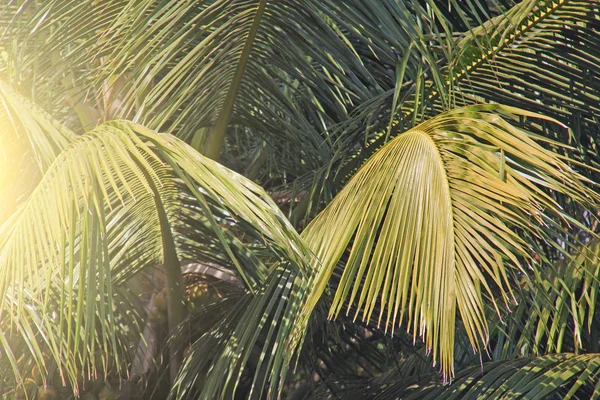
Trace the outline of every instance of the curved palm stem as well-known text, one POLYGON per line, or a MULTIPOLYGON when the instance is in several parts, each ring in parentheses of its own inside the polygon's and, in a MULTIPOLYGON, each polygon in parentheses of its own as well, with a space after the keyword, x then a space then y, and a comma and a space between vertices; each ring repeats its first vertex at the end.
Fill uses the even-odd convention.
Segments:
POLYGON ((260 0, 247 38, 230 85, 221 110, 214 127, 211 130, 206 142, 205 155, 211 159, 218 160, 222 145, 224 141, 237 94, 240 86, 256 35, 261 23, 261 19, 266 7, 267 0, 260 0))
POLYGON ((167 310, 169 334, 171 335, 174 343, 170 349, 169 366, 171 382, 172 384, 175 380, 181 365, 181 352, 183 347, 180 338, 175 335, 177 329, 184 320, 187 313, 185 306, 183 274, 182 276, 181 265, 178 255, 169 219, 161 199, 159 191, 146 170, 138 162, 138 166, 144 175, 152 193, 159 221, 162 241, 163 265, 165 270, 167 293, 167 310))

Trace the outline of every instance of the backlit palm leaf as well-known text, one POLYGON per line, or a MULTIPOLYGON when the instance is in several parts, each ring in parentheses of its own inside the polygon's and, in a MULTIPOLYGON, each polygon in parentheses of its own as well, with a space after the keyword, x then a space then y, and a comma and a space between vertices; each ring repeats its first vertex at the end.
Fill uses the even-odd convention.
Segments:
MULTIPOLYGON (((249 234, 259 237, 268 246, 271 259, 283 258, 294 264, 301 278, 306 268, 300 240, 273 203, 258 187, 240 176, 205 158, 171 135, 158 134, 134 124, 122 121, 108 123, 75 140, 60 153, 28 200, 5 227, 0 238, 0 286, 2 325, 1 346, 6 355, 12 357, 10 341, 16 337, 21 339, 40 366, 48 356, 56 362, 67 379, 75 386, 83 373, 94 375, 99 367, 116 362, 116 369, 122 368, 118 361, 127 355, 123 334, 136 332, 135 304, 126 300, 124 283, 143 267, 152 263, 163 262, 166 269, 179 268, 177 243, 183 243, 181 238, 173 239, 174 231, 183 236, 187 231, 181 228, 178 192, 181 186, 195 198, 197 224, 209 226, 210 239, 216 235, 221 240, 209 251, 227 253, 251 292, 259 289, 271 271, 270 259, 265 266, 257 258, 253 264, 236 261, 236 244, 230 237, 240 225, 249 234)), ((202 241, 201 230, 196 229, 187 240, 188 246, 196 240, 202 241)), ((20 368, 15 357, 12 363, 16 373, 20 368)))
MULTIPOLYGON (((506 12, 465 33, 460 40, 442 46, 447 57, 439 69, 423 70, 427 75, 413 78, 412 83, 396 82, 402 85, 398 111, 395 115, 394 124, 399 132, 409 129, 424 118, 429 118, 451 107, 486 102, 495 102, 534 111, 555 119, 572 128, 573 136, 569 136, 565 131, 550 123, 528 124, 528 130, 564 143, 575 144, 581 149, 581 154, 570 152, 571 156, 596 166, 598 129, 597 118, 600 87, 593 71, 600 69, 599 38, 595 33, 600 23, 600 2, 584 0, 524 0, 506 12)), ((390 108, 396 101, 394 91, 390 90, 381 99, 361 105, 361 115, 373 119, 365 131, 364 126, 353 120, 344 133, 352 146, 359 139, 366 138, 370 144, 356 160, 345 161, 337 179, 344 181, 351 172, 388 140, 386 127, 389 123, 390 108)), ((346 152, 340 152, 340 156, 345 157, 346 152)))
POLYGON ((0 226, 21 200, 29 194, 42 175, 60 152, 68 143, 76 137, 70 130, 56 122, 53 118, 31 102, 19 94, 6 83, 0 79, 0 226), (14 179, 16 175, 20 176, 19 180, 14 179))
POLYGON ((0 98, 1 102, 0 115, 2 129, 0 139, 2 139, 2 151, 6 152, 12 148, 3 141, 15 142, 19 139, 26 144, 25 146, 32 154, 31 158, 38 167, 40 172, 44 172, 62 150, 75 136, 71 131, 57 122, 50 116, 30 101, 17 93, 11 86, 0 80, 0 98))
POLYGON ((571 224, 586 229, 563 211, 548 192, 567 194, 575 202, 594 208, 599 196, 585 186, 586 180, 554 153, 541 147, 532 135, 513 126, 503 118, 544 117, 501 105, 480 105, 457 109, 440 115, 400 135, 375 154, 302 234, 322 263, 313 301, 322 293, 336 264, 350 245, 348 259, 330 311, 331 316, 337 315, 346 301, 355 302, 364 319, 369 320, 374 310, 380 310, 377 320, 387 328, 402 323, 416 336, 421 336, 446 375, 452 375, 456 311, 457 307, 473 347, 480 338, 486 343, 488 334, 482 291, 508 304, 512 296, 506 268, 519 269, 539 248, 535 241, 550 243, 566 239, 566 225, 571 224))

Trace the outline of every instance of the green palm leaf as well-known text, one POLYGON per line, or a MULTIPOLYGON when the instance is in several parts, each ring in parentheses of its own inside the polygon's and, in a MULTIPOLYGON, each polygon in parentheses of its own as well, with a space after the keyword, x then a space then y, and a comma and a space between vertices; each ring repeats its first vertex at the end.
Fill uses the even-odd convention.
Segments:
POLYGON ((304 335, 304 326, 299 324, 303 304, 309 291, 306 277, 293 265, 282 263, 272 270, 260 292, 252 296, 245 296, 233 306, 218 325, 192 344, 188 357, 184 361, 178 378, 171 393, 170 398, 182 399, 196 397, 204 399, 225 398, 230 397, 239 392, 241 396, 277 398, 281 396, 285 380, 297 354, 296 350, 304 335), (238 390, 244 385, 240 382, 243 376, 252 383, 242 391, 238 390))
MULTIPOLYGON (((58 364, 61 377, 75 386, 91 376, 129 369, 130 343, 139 342, 145 310, 135 285, 147 267, 168 271, 170 334, 182 319, 180 262, 207 262, 239 281, 244 290, 211 307, 210 329, 192 334, 192 345, 177 372, 184 328, 172 336, 171 397, 281 396, 307 328, 316 330, 307 345, 329 333, 321 307, 329 307, 328 287, 335 289, 331 317, 343 310, 375 326, 354 325, 337 353, 328 354, 329 340, 318 344, 317 368, 305 371, 302 380, 321 370, 344 389, 343 373, 360 375, 361 382, 384 383, 391 373, 374 382, 363 377, 367 366, 379 371, 390 367, 379 357, 389 349, 373 338, 401 324, 418 343, 418 354, 403 361, 410 374, 429 369, 422 363, 441 362, 444 379, 453 375, 453 358, 460 369, 478 362, 472 352, 489 344, 492 360, 529 354, 597 349, 595 305, 597 296, 597 240, 593 230, 599 196, 590 189, 599 176, 597 168, 598 60, 598 2, 583 0, 526 0, 507 10, 515 2, 416 0, 286 2, 199 0, 161 2, 153 0, 85 2, 55 0, 44 2, 18 1, 0 5, 0 186, 3 208, 0 212, 0 369, 17 374, 58 364), (239 169, 285 195, 294 221, 314 215, 362 161, 374 155, 300 238, 262 189, 199 154, 180 140, 125 121, 110 122, 79 138, 55 119, 79 134, 116 115, 174 134, 215 158, 225 138, 239 169), (454 107, 484 102, 520 107, 488 106, 454 107), (48 115, 16 92, 31 97, 48 115), (351 358, 345 355, 354 345, 359 349, 351 358), (555 121, 572 126, 570 133, 555 121)), ((457 375, 463 386, 449 386, 450 396, 460 396, 465 386, 482 395, 530 396, 595 394, 583 380, 597 377, 594 357, 555 356, 548 358, 485 366, 492 372, 479 380, 474 369, 457 375), (530 386, 520 384, 541 368, 545 372, 530 386)), ((400 384, 393 384, 383 396, 418 395, 400 384)), ((443 389, 435 379, 419 385, 435 394, 443 389)))
POLYGON ((545 119, 541 116, 501 105, 480 105, 457 109, 440 115, 398 136, 373 156, 303 233, 303 237, 312 248, 322 265, 308 310, 324 290, 335 266, 349 247, 348 258, 330 310, 330 316, 338 315, 346 301, 357 304, 356 319, 362 309, 362 319, 370 320, 374 311, 378 309, 377 323, 393 329, 397 323, 404 323, 407 329, 422 337, 435 362, 439 360, 446 376, 452 375, 456 313, 457 308, 472 346, 477 347, 478 339, 487 342, 488 334, 482 292, 508 305, 513 296, 506 269, 519 269, 539 248, 535 241, 555 243, 566 238, 566 223, 586 229, 565 212, 548 193, 567 194, 575 202, 594 209, 599 196, 584 185, 588 182, 554 153, 541 147, 534 136, 511 125, 505 118, 531 117, 545 119))
POLYGON ((499 321, 495 324, 494 345, 492 356, 495 360, 525 355, 533 355, 537 356, 552 353, 583 351, 598 352, 598 343, 596 337, 597 324, 596 317, 596 306, 598 297, 599 255, 599 239, 593 239, 565 259, 559 260, 553 265, 545 265, 536 269, 535 274, 529 277, 523 276, 521 287, 515 288, 519 305, 504 317, 504 324, 499 321))
POLYGON ((596 354, 575 355, 566 353, 536 358, 525 358, 487 363, 482 366, 476 366, 460 371, 452 385, 442 386, 433 378, 429 384, 425 381, 419 382, 417 390, 411 388, 404 382, 393 383, 389 381, 376 384, 365 397, 371 399, 457 399, 477 399, 486 398, 509 399, 517 398, 538 399, 560 398, 565 399, 577 398, 595 399, 600 396, 600 388, 597 383, 600 372, 600 356, 596 354))
MULTIPOLYGON (((409 129, 417 123, 452 107, 486 102, 499 103, 522 108, 551 117, 572 128, 572 135, 550 123, 528 124, 527 129, 537 134, 577 146, 581 152, 570 152, 570 156, 596 166, 598 129, 596 121, 599 87, 592 73, 600 67, 600 57, 597 51, 600 45, 596 33, 600 15, 598 2, 583 0, 527 0, 519 3, 505 13, 469 30, 457 41, 442 46, 447 57, 437 71, 433 68, 423 76, 416 77, 403 87, 399 99, 399 110, 395 115, 394 124, 399 132, 409 129)), ((394 91, 390 89, 381 99, 361 105, 361 115, 371 120, 365 133, 364 126, 353 120, 344 133, 350 145, 354 145, 357 138, 367 140, 369 145, 358 158, 344 161, 337 179, 342 180, 388 140, 385 127, 389 124, 394 91)), ((339 152, 344 157, 348 152, 339 152)))
MULTIPOLYGON (((132 2, 125 8, 107 37, 105 51, 111 51, 110 73, 118 75, 129 71, 141 78, 127 91, 125 112, 135 111, 135 120, 157 129, 168 130, 187 140, 210 129, 208 147, 222 142, 228 124, 241 124, 269 137, 279 133, 277 123, 289 124, 301 134, 308 117, 321 119, 322 124, 346 115, 351 96, 347 92, 369 96, 365 83, 376 84, 368 70, 357 60, 350 43, 323 19, 318 4, 310 5, 302 2, 270 3, 254 1, 231 4, 221 1, 205 1, 195 0, 165 3, 144 0, 132 2), (299 111, 306 104, 311 105, 313 115, 304 117, 299 111), (351 80, 347 74, 350 69, 357 79, 351 80)), ((313 128, 306 132, 308 143, 314 142, 315 150, 322 140, 313 128)))
MULTIPOLYGON (((2 324, 1 347, 12 361, 15 374, 19 373, 18 361, 11 349, 10 341, 18 337, 41 367, 48 356, 56 362, 65 377, 75 388, 82 372, 95 376, 100 366, 115 365, 118 371, 121 367, 120 360, 127 357, 125 333, 139 332, 137 310, 126 298, 125 282, 146 265, 164 261, 166 270, 180 271, 177 244, 184 241, 173 237, 174 233, 185 234, 178 210, 181 186, 196 199, 195 213, 198 225, 207 225, 211 239, 218 236, 220 244, 209 251, 227 253, 251 292, 259 289, 273 267, 268 262, 241 263, 236 257, 236 242, 228 239, 238 231, 227 226, 242 226, 245 232, 260 238, 268 246, 271 259, 285 259, 294 264, 300 276, 306 271, 303 246, 296 233, 281 215, 275 205, 260 188, 238 175, 203 157, 173 136, 159 134, 129 122, 120 121, 104 124, 75 140, 60 153, 28 200, 4 228, 0 237, 0 289, 2 324)), ((188 246, 196 240, 203 241, 197 228, 187 239, 188 246)))
POLYGON ((2 206, 0 210, 0 226, 16 207, 19 202, 28 195, 43 174, 66 145, 77 136, 71 131, 57 122, 49 115, 18 93, 10 86, 0 79, 0 202, 2 206), (14 179, 16 173, 21 177, 18 181, 14 179))

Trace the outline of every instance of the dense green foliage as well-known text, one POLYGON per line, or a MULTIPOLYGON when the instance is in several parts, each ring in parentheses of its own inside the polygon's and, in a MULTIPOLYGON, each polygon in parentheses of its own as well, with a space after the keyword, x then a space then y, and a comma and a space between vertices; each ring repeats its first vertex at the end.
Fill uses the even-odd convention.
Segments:
POLYGON ((0 1, 0 395, 9 398, 111 398, 116 391, 121 398, 454 398, 458 397, 591 398, 600 396, 600 317, 596 312, 600 271, 598 142, 600 138, 600 0, 336 0, 268 2, 264 0, 0 1))

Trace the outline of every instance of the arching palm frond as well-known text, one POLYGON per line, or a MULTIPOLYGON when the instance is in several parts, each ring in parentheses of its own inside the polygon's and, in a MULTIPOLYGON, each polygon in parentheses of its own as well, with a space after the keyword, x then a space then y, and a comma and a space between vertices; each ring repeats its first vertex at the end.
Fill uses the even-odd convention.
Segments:
POLYGON ((587 180, 568 165, 557 154, 542 147, 534 136, 511 125, 505 118, 531 117, 545 119, 539 115, 500 105, 478 105, 454 110, 440 115, 398 136, 373 156, 302 234, 322 264, 313 294, 313 303, 324 290, 335 265, 349 246, 349 255, 329 313, 337 316, 346 301, 357 304, 356 319, 362 309, 362 319, 370 320, 374 311, 378 310, 377 323, 392 329, 400 322, 416 336, 421 336, 433 355, 434 363, 439 360, 446 376, 452 375, 456 310, 458 310, 472 345, 476 348, 479 338, 487 343, 488 335, 482 292, 507 305, 513 296, 506 269, 518 269, 541 249, 536 242, 555 243, 568 239, 568 223, 584 230, 588 229, 567 214, 548 193, 565 194, 575 202, 592 209, 597 206, 598 195, 586 186, 587 180))
MULTIPOLYGON (((319 12, 319 5, 300 2, 277 3, 262 1, 236 2, 190 0, 181 2, 134 1, 127 6, 107 36, 106 51, 110 51, 111 67, 116 75, 130 72, 140 78, 128 91, 125 110, 135 110, 135 119, 149 126, 174 132, 189 141, 198 131, 208 133, 207 151, 214 153, 209 147, 222 142, 226 128, 230 123, 250 127, 268 137, 280 133, 266 128, 293 122, 297 118, 296 129, 311 125, 298 110, 305 101, 315 112, 314 117, 326 124, 333 119, 345 116, 353 96, 369 97, 368 83, 374 86, 376 81, 354 55, 352 48, 336 30, 325 22, 319 12), (347 75, 352 70, 352 79, 347 75)), ((317 149, 322 140, 312 127, 302 139, 317 149)))
POLYGON ((559 352, 598 351, 597 275, 598 165, 599 38, 600 2, 587 0, 462 1, 434 0, 264 1, 187 0, 19 1, 0 3, 0 301, 0 382, 14 386, 32 370, 57 370, 68 391, 111 371, 123 375, 153 358, 141 335, 156 286, 141 294, 139 278, 149 270, 166 272, 170 345, 164 348, 170 374, 170 398, 291 397, 293 385, 305 380, 328 396, 345 394, 387 398, 507 396, 596 396, 597 357, 560 355, 505 361, 509 358, 559 352), (237 283, 230 293, 213 299, 183 323, 181 263, 204 263, 237 283), (290 209, 291 221, 308 220, 340 193, 300 236, 259 186, 199 154, 198 149, 216 159, 227 136, 223 161, 263 184, 290 209), (347 308, 348 317, 328 323, 326 319, 347 308), (385 334, 399 326, 408 331, 391 339, 385 334), (96 126, 115 117, 131 119, 148 127, 120 120, 96 126), (132 354, 136 342, 144 360, 132 354), (440 362, 443 376, 431 373, 440 362), (297 360, 303 372, 291 373, 297 360))
MULTIPOLYGON (((351 87, 345 88, 352 103, 349 116, 336 125, 330 126, 323 133, 326 144, 332 146, 328 159, 311 163, 313 170, 294 182, 294 190, 305 193, 298 207, 290 215, 294 222, 303 219, 308 222, 332 197, 340 188, 339 182, 344 180, 354 169, 358 160, 346 169, 339 170, 339 163, 346 165, 349 157, 354 159, 358 150, 369 143, 373 130, 387 137, 396 114, 409 93, 415 94, 411 85, 417 81, 419 94, 423 98, 425 76, 434 76, 439 93, 447 94, 448 90, 443 75, 447 60, 454 53, 456 35, 463 30, 477 25, 478 18, 470 18, 473 14, 471 8, 457 2, 450 7, 441 0, 416 0, 401 2, 391 0, 377 1, 353 0, 349 1, 322 1, 319 10, 342 32, 355 50, 358 62, 365 65, 376 80, 367 84, 376 86, 377 90, 366 98, 351 87)), ((446 96, 444 105, 451 107, 450 97, 446 96)), ((363 151, 357 156, 361 161, 363 151)), ((352 77, 354 71, 346 72, 352 77)))
MULTIPOLYGON (((600 356, 596 354, 575 355, 567 353, 534 358, 524 358, 487 363, 480 366, 475 366, 458 372, 455 380, 451 385, 443 386, 435 376, 428 380, 405 382, 382 381, 370 386, 368 393, 361 393, 362 398, 375 400, 394 399, 472 399, 489 398, 508 399, 515 398, 540 399, 597 399, 600 395, 600 388, 597 383, 600 372, 600 356)), ((356 393, 347 398, 356 398, 356 393)))
MULTIPOLYGON (((596 106, 600 95, 600 88, 593 74, 600 66, 598 38, 595 32, 600 21, 600 2, 585 0, 527 0, 519 3, 503 14, 484 22, 481 26, 470 30, 445 47, 447 56, 443 65, 438 72, 432 71, 402 86, 397 102, 401 105, 394 115, 396 130, 401 132, 451 107, 487 102, 498 103, 527 109, 557 120, 573 129, 573 137, 550 123, 528 124, 526 129, 566 144, 577 145, 579 151, 569 151, 570 156, 596 166, 597 139, 600 135, 596 121, 599 111, 596 106), (441 78, 436 78, 434 74, 441 74, 441 78)), ((354 121, 343 133, 349 144, 353 146, 357 139, 367 140, 367 147, 348 161, 346 152, 340 151, 339 155, 344 158, 337 176, 338 182, 344 182, 356 168, 388 140, 390 134, 386 128, 390 120, 390 107, 396 100, 394 91, 389 91, 378 99, 361 105, 360 115, 373 119, 367 127, 354 121)))
MULTIPOLYGON (((0 80, 0 98, 1 102, 0 115, 2 119, 2 128, 1 132, 2 145, 1 149, 3 153, 8 153, 11 149, 10 143, 22 146, 24 151, 31 153, 29 158, 37 168, 39 172, 43 173, 57 156, 76 135, 67 128, 56 121, 47 113, 15 91, 11 86, 0 80)), ((2 154, 2 158, 8 158, 8 154, 2 154)))
POLYGON ((76 137, 70 130, 56 122, 53 118, 14 90, 0 79, 0 227, 17 206, 29 193, 49 166, 66 145, 76 137), (15 176, 20 176, 16 181, 15 176))
POLYGON ((296 233, 281 215, 276 206, 261 189, 244 178, 205 158, 171 135, 159 134, 129 122, 119 121, 104 124, 73 141, 59 154, 27 201, 5 227, 0 238, 0 289, 2 324, 0 343, 18 377, 19 361, 11 350, 11 343, 21 342, 43 370, 47 358, 56 362, 65 379, 76 387, 83 371, 92 377, 100 369, 112 365, 119 371, 127 357, 128 341, 139 331, 136 305, 129 300, 125 283, 141 268, 154 263, 163 263, 169 285, 169 271, 180 271, 178 244, 199 242, 202 250, 202 229, 195 229, 186 240, 173 236, 187 234, 179 214, 179 191, 184 190, 195 199, 197 224, 208 226, 209 238, 219 237, 218 245, 207 251, 227 254, 250 292, 258 291, 274 272, 273 261, 281 259, 294 267, 299 280, 307 270, 303 246, 296 233), (267 257, 249 257, 253 247, 244 247, 245 264, 236 259, 236 245, 231 236, 240 235, 240 229, 247 234, 244 240, 268 246, 267 257))

